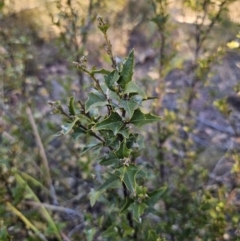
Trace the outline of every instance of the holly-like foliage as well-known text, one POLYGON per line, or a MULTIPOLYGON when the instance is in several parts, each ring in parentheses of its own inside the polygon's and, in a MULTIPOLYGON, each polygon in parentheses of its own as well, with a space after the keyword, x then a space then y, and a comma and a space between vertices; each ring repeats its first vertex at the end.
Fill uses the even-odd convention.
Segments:
POLYGON ((50 105, 54 108, 54 112, 63 114, 68 118, 66 123, 62 124, 62 129, 59 134, 62 135, 70 134, 77 141, 86 136, 91 137, 89 143, 83 143, 82 154, 88 151, 93 152, 96 160, 100 165, 107 167, 106 174, 103 175, 104 180, 100 186, 91 191, 90 196, 90 201, 92 206, 96 203, 100 196, 105 193, 110 189, 123 189, 124 199, 123 206, 119 208, 119 213, 127 213, 129 224, 133 229, 133 220, 136 222, 141 222, 141 217, 147 207, 152 207, 159 199, 165 190, 165 187, 150 191, 144 185, 142 181, 146 175, 142 167, 138 163, 136 159, 141 153, 143 147, 141 137, 139 136, 137 128, 141 128, 145 125, 160 121, 160 117, 149 113, 145 113, 142 109, 142 103, 153 98, 147 97, 146 93, 141 89, 133 79, 134 67, 134 49, 130 52, 127 58, 117 61, 113 58, 112 47, 107 35, 109 25, 105 23, 101 17, 98 17, 99 24, 98 27, 103 34, 106 41, 106 50, 112 61, 112 70, 100 69, 94 67, 90 69, 87 65, 87 61, 85 57, 81 58, 80 62, 74 62, 75 67, 87 74, 93 82, 92 87, 88 94, 88 97, 85 103, 78 101, 80 108, 76 106, 74 97, 71 97, 68 104, 68 112, 65 112, 60 102, 50 102, 50 105))

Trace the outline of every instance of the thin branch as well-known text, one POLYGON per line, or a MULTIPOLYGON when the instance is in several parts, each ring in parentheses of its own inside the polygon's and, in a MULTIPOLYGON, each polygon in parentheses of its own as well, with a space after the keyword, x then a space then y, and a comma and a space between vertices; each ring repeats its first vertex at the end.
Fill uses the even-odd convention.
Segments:
POLYGON ((34 135, 39 149, 42 160, 43 165, 47 181, 48 185, 50 189, 51 196, 54 204, 58 205, 57 197, 52 182, 51 178, 50 171, 46 154, 43 144, 38 131, 33 115, 30 107, 27 107, 26 110, 27 115, 30 123, 33 130, 34 135))
POLYGON ((199 43, 199 50, 200 48, 207 37, 209 33, 212 29, 216 21, 220 16, 224 6, 228 1, 229 0, 226 0, 224 1, 220 4, 218 13, 216 15, 212 20, 206 31, 205 30, 204 34, 199 43))

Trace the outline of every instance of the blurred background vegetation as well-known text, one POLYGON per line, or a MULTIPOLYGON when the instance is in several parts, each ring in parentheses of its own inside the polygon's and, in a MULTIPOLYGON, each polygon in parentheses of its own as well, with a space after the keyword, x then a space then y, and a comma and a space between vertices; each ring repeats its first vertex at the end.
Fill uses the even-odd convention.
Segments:
MULTIPOLYGON (((66 106, 70 95, 80 100, 86 100, 86 93, 90 87, 89 79, 74 68, 72 61, 78 61, 83 55, 87 56, 89 65, 108 68, 112 63, 104 49, 104 41, 96 26, 96 16, 101 15, 110 24, 109 37, 113 46, 113 53, 120 58, 126 56, 133 47, 135 50, 135 69, 134 78, 140 86, 144 87, 148 95, 158 97, 152 104, 143 107, 163 117, 162 123, 138 131, 143 134, 146 147, 144 153, 138 160, 149 172, 148 186, 153 189, 167 184, 168 189, 164 196, 154 208, 154 215, 142 217, 145 231, 153 224, 158 235, 148 239, 143 232, 137 240, 157 240, 161 237, 165 240, 238 240, 240 219, 238 194, 239 190, 239 136, 240 124, 239 111, 240 55, 238 50, 227 49, 226 43, 235 39, 240 27, 240 2, 231 0, 210 1, 206 0, 150 0, 117 0, 113 1, 97 0, 61 0, 51 1, 21 0, 0 0, 0 240, 50 240, 132 240, 128 235, 118 238, 115 233, 114 228, 105 230, 109 223, 117 222, 117 217, 106 216, 114 209, 109 201, 104 197, 92 208, 89 203, 89 193, 96 183, 101 183, 102 168, 94 158, 93 152, 80 155, 85 140, 74 140, 67 136, 54 136, 59 130, 64 117, 53 115, 47 101, 59 100, 66 106)), ((112 203, 116 196, 112 193, 112 203)))

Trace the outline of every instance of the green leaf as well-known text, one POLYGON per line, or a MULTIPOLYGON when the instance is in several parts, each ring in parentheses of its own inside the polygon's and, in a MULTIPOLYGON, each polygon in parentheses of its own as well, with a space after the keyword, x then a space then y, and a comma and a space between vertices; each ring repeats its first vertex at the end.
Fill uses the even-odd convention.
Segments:
POLYGON ((140 217, 144 212, 144 211, 147 207, 147 206, 144 202, 140 203, 136 203, 136 202, 131 205, 131 206, 133 213, 133 218, 138 222, 140 222, 140 217))
POLYGON ((88 99, 85 104, 85 111, 88 112, 89 112, 90 109, 94 107, 104 106, 108 104, 108 103, 105 99, 105 98, 102 94, 98 93, 93 93, 92 91, 89 95, 88 93, 88 99))
POLYGON ((96 129, 94 130, 109 130, 113 131, 114 135, 116 135, 121 128, 122 128, 124 124, 121 117, 120 117, 118 113, 114 112, 112 112, 110 116, 106 119, 96 124, 94 128, 96 129))
POLYGON ((5 241, 12 241, 12 237, 9 235, 6 227, 3 222, 3 220, 0 220, 0 240, 5 241))
POLYGON ((134 234, 134 229, 123 222, 122 225, 123 231, 123 235, 124 237, 131 236, 134 234))
POLYGON ((157 202, 158 202, 161 196, 163 195, 167 188, 166 186, 160 188, 156 190, 155 190, 152 192, 148 193, 149 198, 147 199, 145 203, 150 206, 152 206, 157 202))
POLYGON ((72 133, 71 134, 72 137, 76 142, 81 136, 86 135, 87 131, 86 133, 86 130, 80 127, 75 127, 73 128, 74 132, 72 133))
POLYGON ((136 110, 139 106, 139 105, 135 100, 129 99, 131 100, 121 100, 120 103, 126 112, 128 113, 129 117, 130 118, 131 118, 134 112, 134 110, 136 110))
POLYGON ((67 123, 61 126, 62 129, 61 134, 66 135, 72 130, 76 123, 79 119, 79 118, 75 116, 74 119, 74 121, 70 123, 67 123))
POLYGON ((146 114, 142 113, 140 109, 136 109, 138 110, 135 110, 133 115, 131 119, 130 118, 130 123, 131 123, 138 127, 142 127, 144 125, 149 124, 160 120, 162 119, 158 116, 147 113, 149 114, 146 114))
POLYGON ((96 228, 91 228, 93 229, 90 229, 86 231, 87 241, 92 241, 96 232, 96 228))
POLYGON ((147 240, 150 241, 157 241, 158 237, 159 239, 159 234, 158 236, 154 230, 149 230, 148 232, 148 236, 147 240))
POLYGON ((81 150, 81 155, 85 153, 90 150, 92 150, 96 156, 98 155, 103 146, 103 144, 101 143, 90 143, 90 144, 83 148, 82 152, 81 150))
POLYGON ((129 55, 125 62, 123 63, 123 67, 121 73, 121 77, 120 77, 118 82, 121 87, 125 90, 125 88, 126 84, 130 82, 132 79, 134 63, 134 50, 132 50, 129 55))
POLYGON ((92 69, 92 72, 91 70, 90 75, 99 74, 105 74, 106 75, 110 73, 110 71, 103 69, 98 70, 96 69, 92 69))
POLYGON ((108 230, 105 230, 102 234, 103 237, 117 237, 119 236, 118 231, 115 224, 111 225, 111 226, 106 229, 108 230))
POLYGON ((102 165, 107 166, 119 163, 120 162, 119 158, 118 158, 112 153, 110 153, 107 157, 103 157, 99 163, 102 165))
POLYGON ((90 202, 91 206, 95 206, 94 205, 99 198, 102 193, 102 192, 97 191, 93 189, 90 191, 90 195, 89 193, 90 202))
POLYGON ((121 184, 119 176, 110 173, 104 183, 97 188, 97 190, 91 190, 90 195, 90 202, 91 206, 93 206, 99 198, 102 193, 108 189, 113 188, 117 188, 121 187, 121 184))
POLYGON ((119 80, 120 76, 118 72, 118 71, 115 70, 113 71, 107 75, 104 76, 105 82, 108 88, 114 92, 115 92, 115 88, 117 85, 117 81, 119 80))
POLYGON ((126 201, 123 207, 121 208, 120 213, 122 213, 126 210, 127 210, 130 205, 134 202, 134 200, 130 198, 126 198, 126 201))
POLYGON ((115 153, 116 156, 120 159, 127 157, 129 157, 131 153, 131 150, 127 148, 126 144, 126 140, 125 140, 123 141, 122 141, 119 148, 115 153))
POLYGON ((71 97, 70 97, 68 106, 69 110, 69 114, 71 115, 75 115, 74 104, 74 96, 73 96, 71 97))
POLYGON ((130 81, 125 87, 124 94, 129 94, 134 93, 138 94, 144 98, 145 100, 147 97, 147 96, 145 92, 138 86, 137 85, 134 81, 130 81))
POLYGON ((125 166, 121 168, 118 169, 118 170, 120 173, 120 177, 121 179, 125 184, 128 190, 135 195, 136 193, 136 175, 140 170, 139 168, 133 165, 128 165, 130 166, 125 166))
POLYGON ((114 149, 116 150, 119 149, 120 143, 120 142, 117 136, 113 134, 113 132, 109 130, 101 130, 99 131, 101 135, 104 139, 105 140, 105 144, 106 146, 110 146, 114 149))
POLYGON ((120 133, 123 137, 127 139, 128 137, 129 139, 130 132, 128 128, 123 128, 117 133, 120 133))
POLYGON ((119 186, 120 185, 120 181, 119 176, 118 176, 114 174, 109 174, 109 176, 102 185, 97 188, 97 191, 102 192, 110 188, 115 188, 119 186))

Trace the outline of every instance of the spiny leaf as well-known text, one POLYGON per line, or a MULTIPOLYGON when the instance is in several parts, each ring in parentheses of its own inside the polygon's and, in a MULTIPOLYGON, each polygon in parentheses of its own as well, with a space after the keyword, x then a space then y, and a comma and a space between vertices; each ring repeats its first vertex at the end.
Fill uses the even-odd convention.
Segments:
POLYGON ((121 179, 125 184, 128 190, 135 195, 136 193, 136 175, 140 170, 139 168, 133 165, 128 165, 130 166, 125 166, 117 170, 120 172, 120 177, 121 179))
POLYGON ((130 82, 132 79, 134 63, 134 50, 132 50, 129 55, 125 62, 123 63, 123 67, 121 72, 121 76, 118 82, 120 86, 124 89, 125 89, 126 84, 130 82))
POLYGON ((121 208, 120 213, 122 213, 126 210, 127 210, 130 205, 134 202, 134 200, 130 198, 127 198, 125 203, 123 207, 121 208))
POLYGON ((106 190, 110 188, 116 188, 114 187, 119 186, 120 182, 120 180, 118 176, 114 174, 109 174, 109 176, 101 186, 97 188, 97 191, 101 192, 106 190))
POLYGON ((144 211, 147 207, 147 206, 144 202, 140 203, 136 203, 136 202, 132 204, 131 207, 133 211, 133 218, 138 222, 140 222, 140 217, 144 212, 144 211))
POLYGON ((90 92, 92 93, 88 94, 88 99, 86 103, 85 104, 85 111, 88 112, 89 112, 90 109, 94 107, 103 106, 107 105, 108 103, 105 99, 105 98, 102 94, 90 92))
POLYGON ((118 71, 115 70, 113 71, 107 75, 104 76, 105 82, 108 88, 113 91, 115 92, 115 87, 117 86, 117 82, 120 76, 118 72, 118 71))
POLYGON ((130 123, 131 123, 138 127, 142 127, 144 125, 148 124, 161 120, 161 118, 155 115, 149 114, 150 113, 146 114, 142 113, 140 109, 136 109, 138 110, 135 110, 133 115, 131 119, 130 118, 130 123))
POLYGON ((155 203, 159 201, 160 197, 163 195, 167 188, 166 186, 160 188, 156 190, 155 190, 152 192, 148 193, 149 198, 147 199, 145 203, 150 206, 150 205, 154 205, 155 203))
POLYGON ((127 148, 125 139, 124 141, 122 141, 120 146, 119 148, 115 153, 115 154, 119 159, 123 158, 128 157, 130 156, 131 150, 127 148))
POLYGON ((99 163, 102 165, 106 166, 115 164, 120 162, 119 158, 115 157, 117 156, 112 153, 110 153, 107 157, 103 157, 99 163))
POLYGON ((147 97, 147 96, 145 92, 133 81, 130 81, 125 87, 124 95, 125 94, 136 93, 143 97, 145 100, 147 97))
POLYGON ((94 130, 109 130, 113 131, 114 135, 116 135, 121 128, 122 128, 124 124, 121 117, 120 117, 118 113, 114 112, 112 112, 110 116, 106 119, 96 124, 94 128, 96 129, 94 130))
POLYGON ((138 103, 134 100, 130 99, 131 100, 122 100, 120 103, 123 107, 126 112, 128 113, 129 117, 130 118, 131 118, 134 112, 134 110, 135 110, 139 107, 138 103))

